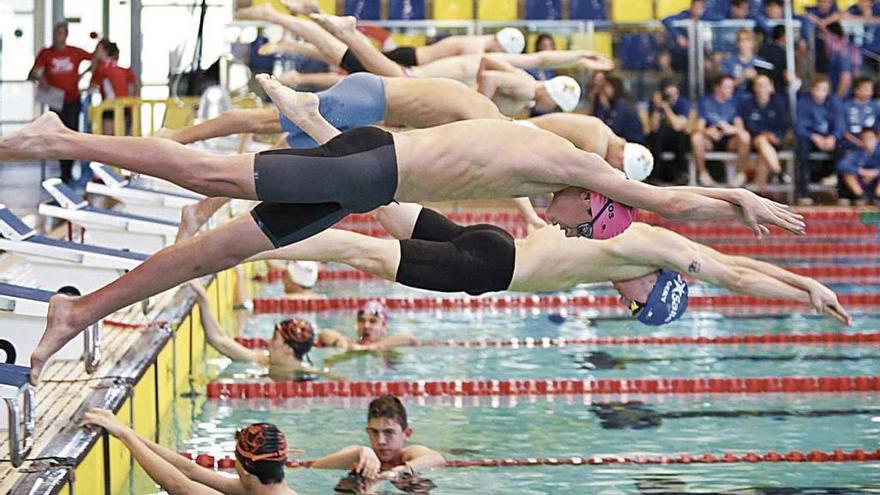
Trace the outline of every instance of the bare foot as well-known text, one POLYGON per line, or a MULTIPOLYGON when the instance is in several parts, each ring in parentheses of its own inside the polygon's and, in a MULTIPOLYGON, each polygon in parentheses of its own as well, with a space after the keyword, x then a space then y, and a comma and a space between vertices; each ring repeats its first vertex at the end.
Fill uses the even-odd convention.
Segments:
POLYGON ((279 75, 276 79, 284 85, 292 88, 296 88, 300 83, 300 73, 295 70, 288 70, 279 75))
POLYGON ((51 112, 47 112, 22 128, 10 134, 0 137, 0 161, 9 160, 29 160, 55 158, 62 158, 57 156, 51 156, 52 152, 49 146, 52 137, 65 132, 70 132, 63 124, 57 114, 51 112))
POLYGON ((181 211, 181 217, 175 243, 189 238, 195 235, 199 230, 210 218, 219 209, 228 202, 228 198, 218 197, 206 198, 196 203, 184 206, 181 211))
POLYGON ((322 14, 312 14, 310 17, 324 29, 337 37, 349 34, 355 30, 357 25, 357 19, 352 16, 337 16, 322 14))
POLYGON ((276 79, 265 74, 258 74, 256 79, 270 98, 276 105, 281 113, 290 119, 295 123, 319 116, 319 98, 315 93, 298 92, 283 85, 276 79))
POLYGON ((282 0, 283 5, 294 13, 302 15, 307 15, 315 13, 320 13, 320 8, 318 2, 315 0, 282 0))
POLYGON ((49 304, 46 329, 38 345, 31 355, 31 364, 30 381, 31 385, 37 385, 41 371, 46 362, 67 343, 83 330, 87 325, 79 326, 73 317, 73 305, 80 298, 61 294, 51 297, 49 304))
POLYGON ((174 130, 163 127, 155 131, 152 137, 159 138, 167 139, 178 142, 175 138, 178 132, 174 130))
POLYGON ((267 3, 260 3, 262 4, 237 9, 234 14, 234 19, 247 20, 260 20, 262 21, 269 20, 272 16, 280 13, 273 8, 271 4, 267 3))

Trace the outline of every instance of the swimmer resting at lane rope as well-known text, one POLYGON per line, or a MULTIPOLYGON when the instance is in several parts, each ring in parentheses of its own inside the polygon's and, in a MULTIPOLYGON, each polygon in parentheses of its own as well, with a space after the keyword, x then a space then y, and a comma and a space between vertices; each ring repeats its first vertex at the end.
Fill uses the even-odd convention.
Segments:
POLYGON ((278 150, 256 154, 219 155, 193 150, 165 139, 102 136, 79 133, 66 129, 55 114, 47 113, 23 128, 0 139, 0 160, 78 159, 109 163, 135 172, 156 176, 203 194, 264 201, 251 211, 216 229, 161 250, 117 280, 96 291, 80 297, 54 296, 50 301, 47 329, 31 358, 31 379, 35 384, 46 360, 86 327, 113 312, 199 276, 224 270, 259 252, 296 242, 322 231, 352 212, 367 212, 393 201, 424 201, 521 197, 563 190, 569 186, 598 191, 615 200, 677 219, 704 220, 740 218, 758 235, 769 232, 764 224, 776 225, 795 233, 804 233, 803 219, 782 205, 747 193, 735 194, 736 204, 685 191, 664 189, 624 179, 595 154, 584 152, 552 133, 498 120, 474 120, 396 134, 371 127, 353 129, 341 135, 320 116, 316 96, 296 92, 267 77, 257 77, 284 114, 324 145, 310 150, 278 150))
POLYGON ((339 381, 346 378, 312 367, 308 355, 316 340, 315 331, 309 322, 300 318, 287 319, 276 324, 271 339, 268 340, 267 349, 250 349, 243 346, 225 333, 211 308, 208 296, 202 283, 196 280, 188 284, 196 295, 197 303, 200 309, 200 316, 207 343, 221 354, 235 361, 252 362, 268 369, 270 377, 274 380, 285 380, 301 378, 310 374, 339 381))
POLYGON ((200 466, 176 452, 140 436, 129 427, 120 422, 110 410, 94 408, 84 413, 79 425, 105 428, 108 434, 120 440, 151 479, 170 495, 296 495, 285 483, 285 467, 288 453, 297 451, 288 449, 286 437, 275 425, 267 423, 257 423, 249 425, 236 433, 235 444, 235 467, 236 477, 200 466))

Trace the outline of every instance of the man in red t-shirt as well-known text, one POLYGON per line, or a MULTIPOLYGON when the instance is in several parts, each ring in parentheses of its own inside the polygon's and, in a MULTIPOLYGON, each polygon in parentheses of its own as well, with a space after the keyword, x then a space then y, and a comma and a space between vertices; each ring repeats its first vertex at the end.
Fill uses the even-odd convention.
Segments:
MULTIPOLYGON (((99 88, 103 101, 109 101, 114 99, 139 94, 139 81, 132 70, 118 66, 119 50, 117 44, 105 39, 97 44, 93 60, 93 69, 90 88, 99 88)), ((113 110, 103 111, 102 120, 102 133, 106 135, 113 135, 113 110)), ((130 129, 131 123, 131 110, 126 107, 125 112, 126 129, 130 129)))
MULTIPOLYGON (((92 54, 79 48, 66 45, 68 33, 68 26, 66 22, 60 22, 54 26, 52 47, 43 49, 38 53, 33 67, 28 75, 28 79, 37 81, 39 85, 46 87, 53 87, 64 91, 63 107, 59 109, 49 109, 59 115, 61 119, 67 127, 75 131, 79 131, 79 116, 81 109, 81 104, 78 87, 79 73, 79 66, 81 62, 91 59, 92 54)), ((71 172, 73 160, 61 160, 61 177, 64 182, 70 182, 72 178, 71 172)))

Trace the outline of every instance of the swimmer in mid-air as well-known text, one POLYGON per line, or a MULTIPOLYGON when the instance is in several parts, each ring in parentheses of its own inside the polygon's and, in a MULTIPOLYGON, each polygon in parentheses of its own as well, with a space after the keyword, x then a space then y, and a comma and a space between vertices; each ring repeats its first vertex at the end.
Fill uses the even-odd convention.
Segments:
POLYGON ((697 220, 740 219, 759 236, 769 232, 766 225, 776 225, 794 233, 804 233, 803 219, 785 206, 744 191, 722 191, 729 202, 689 191, 663 189, 623 178, 599 156, 579 150, 568 141, 549 132, 499 120, 479 119, 395 134, 372 127, 356 128, 341 134, 319 115, 316 95, 295 92, 268 77, 258 78, 284 114, 324 146, 303 150, 276 150, 255 154, 218 155, 190 149, 166 139, 100 136, 67 130, 55 115, 49 112, 16 132, 0 138, 0 160, 82 159, 103 162, 167 180, 202 194, 263 201, 248 215, 243 215, 216 229, 164 249, 104 288, 81 297, 55 296, 51 299, 46 333, 32 355, 32 379, 35 383, 46 360, 84 328, 110 313, 194 278, 229 268, 255 254, 305 239, 327 228, 352 212, 367 212, 390 202, 523 197, 557 191, 571 186, 599 192, 622 203, 652 211, 671 218, 697 220))

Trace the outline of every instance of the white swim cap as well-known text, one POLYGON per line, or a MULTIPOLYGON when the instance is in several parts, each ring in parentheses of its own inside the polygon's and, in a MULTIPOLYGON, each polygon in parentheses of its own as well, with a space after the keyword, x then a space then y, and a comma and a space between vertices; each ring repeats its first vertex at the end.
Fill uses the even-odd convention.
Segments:
POLYGON ((575 109, 579 102, 581 94, 581 88, 578 82, 570 76, 558 76, 544 82, 544 86, 549 95, 556 104, 565 112, 569 112, 575 109))
POLYGON ((504 52, 514 54, 522 53, 525 47, 525 38, 520 30, 509 27, 499 31, 494 35, 504 52))
POLYGON ((644 181, 651 173, 653 169, 654 159, 651 153, 644 145, 628 142, 624 145, 623 156, 623 165, 624 171, 629 179, 639 181, 644 181))
POLYGON ((292 281, 299 286, 306 288, 313 288, 317 281, 319 272, 319 266, 317 262, 311 261, 293 261, 288 263, 287 267, 287 271, 292 281))

